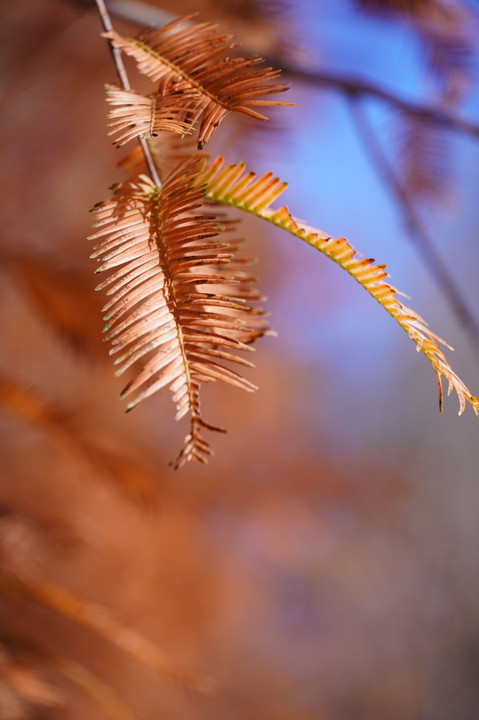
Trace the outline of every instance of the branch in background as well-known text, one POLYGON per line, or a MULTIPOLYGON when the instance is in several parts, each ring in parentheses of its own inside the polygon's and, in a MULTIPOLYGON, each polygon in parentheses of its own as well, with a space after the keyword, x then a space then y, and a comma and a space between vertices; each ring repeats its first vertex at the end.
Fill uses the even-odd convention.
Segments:
MULTIPOLYGON (((406 100, 385 89, 358 77, 342 75, 327 71, 301 69, 285 65, 283 61, 283 71, 294 77, 332 90, 339 91, 351 98, 357 98, 361 96, 368 96, 384 102, 404 113, 419 119, 479 138, 479 124, 469 121, 443 109, 425 106, 406 100)), ((268 58, 267 62, 273 62, 273 58, 268 58)), ((275 59, 274 62, 281 63, 280 59, 275 59)))
POLYGON ((473 315, 450 273, 434 246, 415 209, 414 204, 406 190, 399 181, 378 142, 375 134, 359 102, 350 102, 350 109, 352 118, 365 150, 378 173, 395 197, 401 209, 405 223, 411 239, 445 296, 456 316, 468 333, 476 352, 479 353, 479 325, 473 315))

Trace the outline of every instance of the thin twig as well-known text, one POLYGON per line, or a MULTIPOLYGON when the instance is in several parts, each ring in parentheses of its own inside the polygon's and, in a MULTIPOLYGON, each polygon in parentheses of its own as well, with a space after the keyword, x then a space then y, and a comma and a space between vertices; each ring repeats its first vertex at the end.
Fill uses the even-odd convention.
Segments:
POLYGON ((414 204, 407 191, 398 179, 378 142, 375 134, 359 102, 351 102, 350 106, 352 118, 364 147, 377 171, 394 195, 402 211, 409 236, 444 294, 457 318, 468 333, 476 352, 479 353, 479 325, 442 259, 435 248, 415 209, 414 204))
MULTIPOLYGON (((121 85, 126 90, 131 90, 131 88, 124 64, 121 56, 121 52, 118 48, 114 48, 111 42, 108 41, 109 46, 121 85)), ((151 152, 145 138, 138 138, 148 169, 151 178, 156 185, 160 188, 161 184, 151 152)), ((113 27, 110 16, 105 4, 104 0, 95 0, 101 22, 105 32, 112 32, 113 27)))

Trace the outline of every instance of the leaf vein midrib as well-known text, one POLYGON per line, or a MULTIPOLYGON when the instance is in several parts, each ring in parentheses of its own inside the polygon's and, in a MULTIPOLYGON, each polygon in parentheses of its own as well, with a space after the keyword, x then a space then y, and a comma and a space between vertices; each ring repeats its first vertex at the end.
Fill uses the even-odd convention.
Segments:
POLYGON ((156 60, 173 70, 192 86, 202 94, 208 97, 210 101, 215 103, 227 110, 231 109, 219 98, 212 93, 203 85, 197 82, 190 74, 174 63, 144 43, 137 39, 130 41, 146 53, 151 56, 156 60))
POLYGON ((159 256, 160 263, 164 276, 164 288, 165 299, 175 322, 177 334, 184 372, 188 392, 189 404, 193 423, 199 416, 196 405, 192 380, 189 368, 189 363, 185 346, 185 340, 183 335, 181 315, 180 311, 174 283, 174 274, 170 266, 168 249, 162 231, 160 190, 156 189, 151 197, 152 207, 152 213, 155 226, 155 241, 159 256))

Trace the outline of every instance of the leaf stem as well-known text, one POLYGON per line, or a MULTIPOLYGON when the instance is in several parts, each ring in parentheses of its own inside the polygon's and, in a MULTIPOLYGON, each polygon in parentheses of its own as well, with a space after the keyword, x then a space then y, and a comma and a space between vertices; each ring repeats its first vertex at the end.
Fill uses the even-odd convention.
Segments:
MULTIPOLYGON (((132 90, 121 55, 121 50, 112 46, 112 42, 108 41, 109 46, 120 82, 124 90, 132 90)), ((159 189, 162 185, 149 147, 145 138, 138 138, 150 176, 153 181, 159 189)), ((113 27, 109 13, 104 0, 95 0, 101 22, 105 32, 111 32, 113 27)))

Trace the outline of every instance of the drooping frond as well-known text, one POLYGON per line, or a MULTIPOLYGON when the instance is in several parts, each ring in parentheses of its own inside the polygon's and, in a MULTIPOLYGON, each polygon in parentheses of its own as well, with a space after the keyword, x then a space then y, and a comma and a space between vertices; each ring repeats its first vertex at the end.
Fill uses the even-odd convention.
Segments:
POLYGON ((121 395, 131 397, 127 411, 166 385, 170 387, 177 410, 177 420, 188 414, 191 418, 191 430, 175 463, 176 468, 194 458, 204 462, 212 451, 201 435, 201 429, 220 430, 203 421, 199 407, 199 388, 201 383, 219 380, 250 391, 256 387, 225 365, 224 361, 251 366, 250 362, 237 355, 235 351, 253 349, 246 343, 266 331, 260 310, 249 304, 261 298, 251 286, 253 280, 234 257, 238 241, 227 242, 217 238, 223 228, 213 215, 197 214, 202 201, 202 191, 187 186, 196 177, 201 160, 195 159, 184 163, 168 177, 161 189, 145 176, 118 186, 112 199, 95 208, 97 232, 92 237, 101 241, 92 256, 102 262, 97 272, 109 271, 109 277, 97 287, 112 297, 105 306, 106 338, 112 345, 111 354, 116 356, 117 376, 134 365, 137 370, 121 395))
POLYGON ((184 135, 192 132, 191 123, 186 122, 183 118, 185 114, 185 96, 180 95, 169 98, 167 102, 156 93, 147 96, 131 91, 124 90, 112 85, 106 85, 106 100, 113 108, 108 115, 108 125, 111 129, 109 134, 118 146, 122 146, 130 140, 141 137, 150 137, 155 136, 162 131, 174 132, 184 135))
POLYGON ((258 179, 253 171, 246 173, 244 164, 223 166, 223 159, 218 157, 200 173, 194 183, 202 189, 205 197, 217 203, 232 206, 251 213, 293 234, 324 254, 343 268, 371 294, 398 323, 415 343, 418 351, 422 351, 433 365, 438 382, 441 410, 442 406, 442 393, 441 376, 448 381, 448 395, 454 388, 459 402, 459 415, 465 410, 466 401, 470 403, 476 415, 479 415, 479 398, 472 395, 466 386, 449 365, 438 345, 450 346, 429 330, 420 316, 405 306, 398 298, 399 292, 386 281, 387 275, 384 265, 376 265, 372 259, 360 258, 345 238, 334 238, 293 218, 285 206, 273 210, 271 205, 285 189, 287 184, 267 173, 258 179))
POLYGON ((178 26, 186 19, 182 18, 165 26, 159 30, 142 32, 136 39, 124 38, 114 31, 104 34, 113 45, 135 59, 139 70, 154 82, 159 82, 159 91, 162 96, 181 93, 186 93, 191 96, 189 106, 192 122, 201 116, 198 138, 198 148, 202 148, 225 116, 233 110, 261 120, 268 119, 254 108, 260 106, 291 105, 281 101, 261 99, 261 96, 282 92, 287 89, 287 85, 274 83, 280 71, 258 66, 262 59, 255 57, 246 58, 232 56, 232 36, 218 34, 207 22, 183 28, 178 26))

